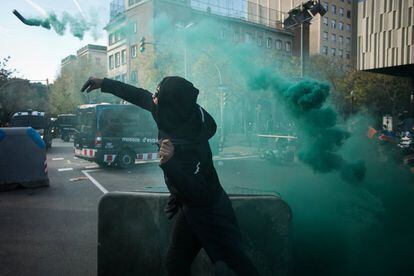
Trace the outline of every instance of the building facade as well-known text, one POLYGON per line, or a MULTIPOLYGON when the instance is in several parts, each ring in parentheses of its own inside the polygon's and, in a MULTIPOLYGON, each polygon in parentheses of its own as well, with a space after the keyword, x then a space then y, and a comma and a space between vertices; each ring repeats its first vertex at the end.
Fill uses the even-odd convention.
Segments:
POLYGON ((78 52, 76 55, 70 55, 61 60, 61 72, 63 73, 65 70, 70 68, 73 64, 77 63, 88 64, 92 68, 107 68, 107 46, 89 44, 76 51, 78 52))
POLYGON ((361 1, 358 5, 358 21, 361 23, 358 28, 358 70, 368 70, 398 75, 413 75, 414 53, 414 0, 367 0, 361 1))
MULTIPOLYGON (((116 0, 111 3, 111 9, 118 11, 111 11, 111 18, 106 28, 108 35, 108 77, 134 84, 138 83, 143 76, 139 75, 141 65, 143 61, 143 55, 139 55, 139 39, 144 36, 147 42, 157 41, 159 36, 155 28, 153 28, 154 19, 161 14, 167 14, 175 23, 184 22, 191 22, 196 23, 206 18, 214 18, 220 27, 217 31, 217 35, 223 39, 227 39, 237 43, 250 43, 262 48, 266 51, 276 52, 288 56, 292 54, 293 34, 283 29, 282 24, 271 26, 253 21, 248 13, 246 1, 232 0, 217 1, 201 0, 149 0, 145 1, 133 0, 116 0)), ((155 47, 147 47, 153 49, 155 47)))
MULTIPOLYGON (((346 64, 356 66, 357 54, 356 42, 357 36, 357 0, 320 0, 321 3, 327 12, 323 17, 318 14, 313 18, 309 27, 309 38, 305 37, 304 43, 309 45, 309 55, 315 55, 319 54, 341 60, 346 64)), ((281 11, 283 16, 283 14, 307 1, 305 0, 250 0, 250 6, 256 5, 258 10, 268 8, 281 11)), ((296 45, 300 44, 300 37, 296 34, 296 45)), ((299 34, 301 32, 295 32, 299 34)))

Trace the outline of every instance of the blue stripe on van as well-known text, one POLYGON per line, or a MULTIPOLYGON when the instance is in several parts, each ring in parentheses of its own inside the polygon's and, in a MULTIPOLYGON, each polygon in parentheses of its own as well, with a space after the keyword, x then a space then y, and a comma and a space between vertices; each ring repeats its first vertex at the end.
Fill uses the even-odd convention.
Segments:
POLYGON ((35 143, 39 148, 45 148, 45 144, 43 140, 37 131, 30 127, 31 128, 28 128, 26 133, 35 143))
POLYGON ((6 133, 2 130, 0 128, 0 142, 6 137, 6 133))

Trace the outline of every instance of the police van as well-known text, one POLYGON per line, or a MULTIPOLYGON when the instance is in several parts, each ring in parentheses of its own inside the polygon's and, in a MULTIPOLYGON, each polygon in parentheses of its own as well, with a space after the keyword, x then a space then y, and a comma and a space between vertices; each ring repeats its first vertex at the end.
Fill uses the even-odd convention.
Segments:
POLYGON ((26 111, 19 111, 12 114, 10 125, 12 127, 31 127, 37 131, 45 143, 47 150, 52 146, 52 130, 49 118, 47 114, 42 111, 38 111, 28 110, 26 111))
POLYGON ((59 134, 61 138, 64 142, 69 142, 71 138, 73 138, 74 137, 76 120, 76 115, 74 114, 59 114, 57 120, 57 126, 59 130, 59 134))
POLYGON ((156 126, 149 112, 133 105, 127 104, 91 104, 78 106, 76 117, 77 116, 76 132, 74 142, 74 149, 76 157, 95 162, 101 166, 106 166, 115 165, 121 168, 129 168, 133 166, 136 160, 154 160, 158 159, 157 134, 156 126))

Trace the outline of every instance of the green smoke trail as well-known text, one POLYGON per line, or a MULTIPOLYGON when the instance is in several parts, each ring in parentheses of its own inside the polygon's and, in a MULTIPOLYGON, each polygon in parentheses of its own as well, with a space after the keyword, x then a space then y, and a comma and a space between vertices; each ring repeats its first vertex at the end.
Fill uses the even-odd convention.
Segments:
POLYGON ((85 33, 91 30, 93 30, 96 35, 96 29, 97 27, 95 23, 86 21, 82 16, 73 16, 67 12, 63 12, 60 19, 54 12, 50 12, 47 18, 43 19, 35 18, 31 18, 25 19, 25 24, 33 26, 40 26, 44 28, 50 30, 52 27, 58 35, 63 35, 69 26, 70 33, 74 36, 82 40, 85 34, 85 33))

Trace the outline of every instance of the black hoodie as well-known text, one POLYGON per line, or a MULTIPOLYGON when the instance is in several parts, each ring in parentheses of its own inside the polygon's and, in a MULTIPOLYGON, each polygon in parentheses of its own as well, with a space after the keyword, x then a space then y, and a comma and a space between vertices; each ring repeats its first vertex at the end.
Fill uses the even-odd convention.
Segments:
POLYGON ((216 124, 210 114, 194 103, 187 121, 182 127, 191 129, 194 122, 197 130, 192 139, 184 139, 183 133, 187 133, 188 129, 182 132, 177 136, 176 131, 165 132, 160 127, 157 107, 153 102, 152 95, 149 91, 105 78, 100 89, 104 92, 109 92, 127 101, 151 112, 159 128, 159 139, 171 138, 175 144, 175 151, 173 156, 165 163, 159 166, 163 169, 166 184, 170 192, 182 204, 185 215, 195 234, 199 239, 207 253, 213 262, 222 258, 222 247, 240 247, 241 237, 235 215, 229 199, 222 187, 213 164, 212 155, 208 141, 216 132, 216 124))

